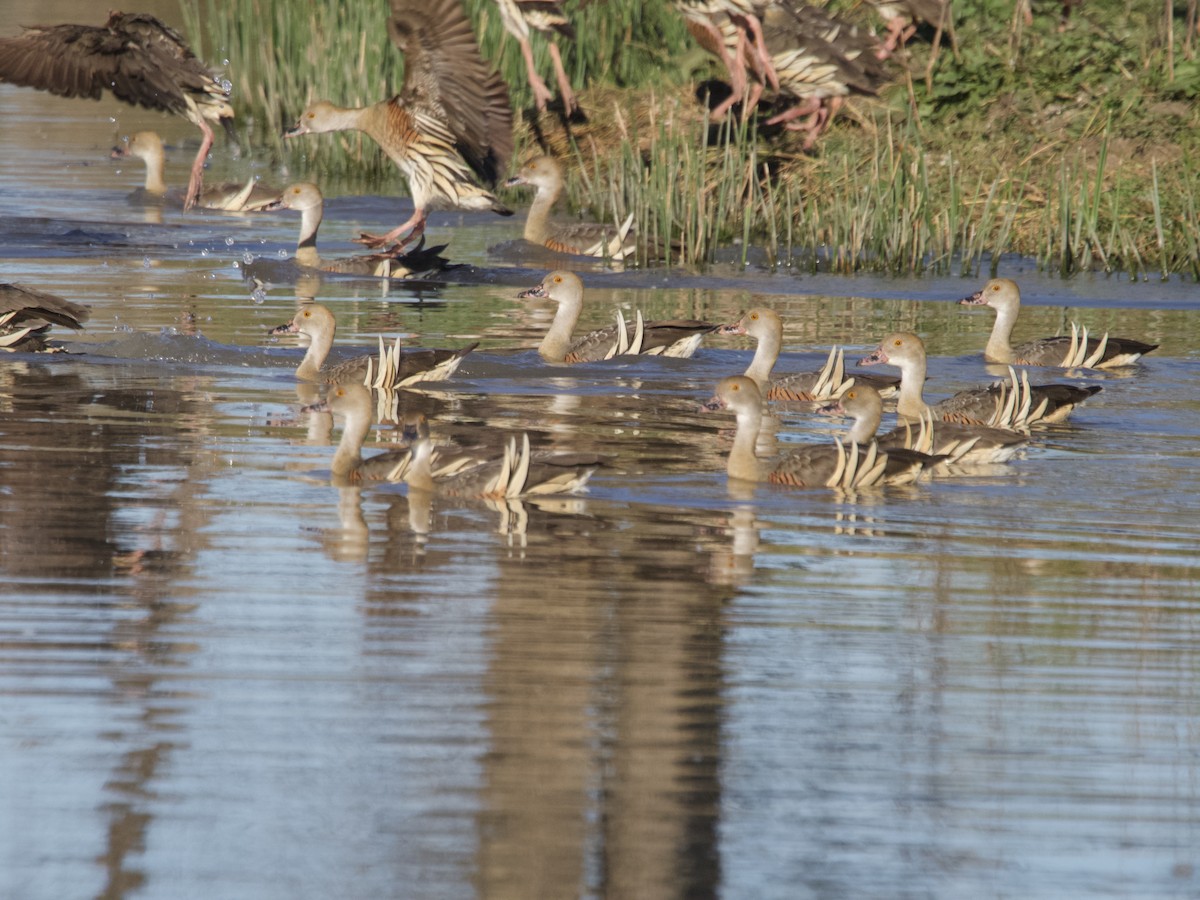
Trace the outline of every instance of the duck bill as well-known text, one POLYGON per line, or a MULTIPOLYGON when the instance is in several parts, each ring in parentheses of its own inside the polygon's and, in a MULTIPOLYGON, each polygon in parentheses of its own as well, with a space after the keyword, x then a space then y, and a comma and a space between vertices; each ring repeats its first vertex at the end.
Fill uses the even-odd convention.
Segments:
POLYGON ((310 133, 302 121, 298 121, 292 128, 288 129, 283 132, 283 137, 288 138, 304 135, 310 133))
POLYGON ((716 334, 722 336, 738 336, 748 334, 742 322, 737 322, 718 326, 715 331, 716 334))
POLYGON ((843 417, 847 415, 843 403, 839 400, 820 406, 815 410, 816 414, 833 417, 843 417))
POLYGON ((986 301, 984 297, 984 292, 982 289, 974 293, 957 301, 958 305, 986 305, 986 301))
POLYGON ((518 293, 517 299, 541 298, 543 299, 549 296, 544 284, 539 283, 538 285, 518 293))
POLYGON ((888 363, 889 359, 882 347, 878 347, 869 355, 860 359, 857 364, 861 365, 868 366, 888 363))
POLYGON ((517 175, 508 179, 503 183, 507 187, 512 187, 526 185, 527 183, 521 176, 517 175))
POLYGON ((724 410, 725 404, 720 397, 715 396, 699 406, 699 412, 714 412, 724 410))
POLYGON ((122 159, 126 158, 130 155, 125 147, 119 146, 115 146, 111 148, 110 159, 122 159))
POLYGON ((299 329, 291 322, 272 328, 268 331, 268 335, 275 335, 299 333, 299 329))

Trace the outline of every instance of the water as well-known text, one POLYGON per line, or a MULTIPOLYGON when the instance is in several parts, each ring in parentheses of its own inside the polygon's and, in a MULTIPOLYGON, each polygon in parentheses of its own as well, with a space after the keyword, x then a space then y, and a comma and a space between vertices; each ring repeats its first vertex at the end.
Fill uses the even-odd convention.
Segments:
MULTIPOLYGON (((1198 535, 1195 286, 1086 277, 1062 284, 1010 265, 1030 296, 1020 334, 1052 333, 1073 319, 1163 346, 1132 374, 1095 376, 1105 389, 1067 424, 1039 434, 1025 456, 988 474, 842 498, 825 492, 729 488, 723 473, 729 418, 696 411, 721 376, 744 369, 750 349, 737 339, 712 339, 692 361, 632 360, 570 368, 545 366, 533 351, 551 310, 514 297, 545 271, 524 256, 489 256, 488 247, 514 240, 520 224, 479 216, 437 215, 429 237, 477 268, 465 282, 416 287, 336 280, 255 288, 241 279, 244 262, 287 256, 299 225, 289 213, 250 217, 148 210, 125 203, 141 174, 106 157, 118 134, 155 126, 176 144, 167 176, 182 184, 195 143, 187 124, 109 103, 66 102, 0 85, 0 276, 90 304, 93 318, 68 355, 0 358, 0 897, 119 897, 1191 897, 1200 893, 1198 535), (403 487, 333 488, 327 469, 341 427, 303 407, 291 374, 299 351, 265 334, 312 292, 337 312, 340 343, 370 345, 379 334, 439 347, 481 341, 455 381, 410 403, 430 413, 436 433, 475 442, 529 429, 537 446, 597 450, 611 457, 581 499, 507 505, 409 499, 403 487)), ((945 302, 973 291, 978 281, 840 279, 724 268, 713 274, 589 271, 587 326, 606 324, 614 307, 729 321, 750 304, 772 305, 787 321, 785 372, 816 366, 834 342, 861 356, 889 329, 919 329, 931 347, 929 394, 939 396, 987 377, 978 355, 992 320, 945 302)), ((379 196, 331 199, 321 238, 327 256, 353 252, 350 235, 398 223, 404 203, 379 196)), ((841 424, 785 409, 777 442, 826 440, 841 424)), ((247 154, 235 163, 218 148, 209 178, 234 177, 257 165, 268 180, 287 180, 247 154)), ((367 449, 390 447, 392 430, 378 428, 367 449)))

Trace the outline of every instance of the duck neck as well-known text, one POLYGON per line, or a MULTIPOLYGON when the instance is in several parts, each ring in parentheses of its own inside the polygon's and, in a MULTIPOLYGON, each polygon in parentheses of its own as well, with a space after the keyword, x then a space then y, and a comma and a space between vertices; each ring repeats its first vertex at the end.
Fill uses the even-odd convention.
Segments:
POLYGON ((409 466, 405 474, 404 479, 410 488, 420 491, 434 491, 434 485, 431 462, 432 444, 428 438, 418 441, 411 451, 411 458, 409 466))
POLYGON ((582 309, 582 301, 580 297, 572 296, 560 301, 553 322, 538 348, 541 356, 548 361, 559 362, 563 361, 571 344, 572 335, 582 309))
POLYGON ((755 353, 751 362, 744 374, 756 382, 760 390, 765 392, 770 380, 771 373, 778 360, 782 342, 782 336, 776 329, 771 329, 759 338, 755 353))
POLYGON ((319 380, 321 369, 328 356, 334 340, 334 330, 327 331, 320 331, 308 335, 311 341, 307 349, 305 356, 297 370, 297 377, 306 380, 319 380))
POLYGON ((853 425, 847 436, 848 441, 855 444, 868 444, 875 438, 882 420, 881 412, 877 410, 865 410, 858 413, 853 420, 853 425))
POLYGON ((164 156, 161 152, 148 154, 144 157, 145 171, 144 191, 155 196, 163 196, 166 192, 166 186, 164 178, 165 161, 164 156))
POLYGON ((1013 363, 1014 355, 1010 340, 1012 331, 1015 325, 1019 307, 1012 305, 996 308, 996 318, 985 349, 985 359, 990 362, 1003 363, 1013 363))
POLYGON ((755 451, 758 435, 761 428, 762 416, 761 409, 746 408, 737 410, 736 433, 727 462, 727 476, 750 481, 760 481, 762 467, 755 451))
POLYGON ((323 215, 322 203, 312 207, 306 208, 301 211, 301 222, 296 254, 296 260, 301 265, 314 268, 320 266, 320 258, 317 249, 317 236, 323 215))
POLYGON ((901 381, 897 405, 897 412, 900 417, 915 420, 920 419, 927 408, 923 398, 923 387, 926 377, 927 364, 924 358, 893 363, 901 370, 901 381))
POLYGON ((543 244, 549 236, 549 218, 551 211, 561 192, 562 186, 560 184, 546 187, 538 187, 528 212, 523 235, 524 239, 532 243, 543 244))
POLYGON ((347 413, 342 435, 331 465, 331 473, 335 478, 346 479, 352 476, 362 463, 361 450, 370 428, 370 415, 356 409, 347 413))

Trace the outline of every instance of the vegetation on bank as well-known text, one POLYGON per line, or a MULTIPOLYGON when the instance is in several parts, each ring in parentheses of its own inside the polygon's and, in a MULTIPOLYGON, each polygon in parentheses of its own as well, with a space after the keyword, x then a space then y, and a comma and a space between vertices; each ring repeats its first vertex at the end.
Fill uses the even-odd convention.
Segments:
MULTIPOLYGON (((955 0, 956 51, 946 40, 931 59, 930 33, 922 32, 909 46, 907 68, 897 61, 895 82, 878 98, 857 99, 809 153, 791 133, 734 120, 712 126, 696 98, 696 84, 721 73, 693 44, 668 0, 609 0, 605 3, 567 3, 581 40, 559 43, 589 121, 565 124, 553 113, 533 116, 519 48, 501 27, 493 0, 464 0, 478 25, 481 48, 507 78, 519 122, 517 161, 543 146, 575 162, 569 202, 589 216, 618 219, 633 210, 641 231, 674 248, 672 262, 701 263, 732 244, 761 247, 773 262, 822 270, 963 273, 994 269, 1003 254, 1021 254, 1065 275, 1081 269, 1200 276, 1200 145, 1195 98, 1200 89, 1200 56, 1191 1, 1175 8, 1120 0, 1091 0, 1073 10, 1065 25, 1041 3, 1029 23, 1011 0, 955 0)), ((247 140, 276 154, 297 177, 308 177, 334 189, 399 191, 401 178, 368 138, 342 134, 286 143, 279 137, 310 99, 324 97, 346 105, 374 103, 400 86, 404 61, 386 38, 387 4, 320 0, 303 4, 273 0, 185 0, 186 27, 200 54, 215 63, 226 59, 247 140)), ((542 73, 551 72, 544 42, 534 38, 542 73)), ((850 7, 846 14, 869 23, 865 9, 850 7)))

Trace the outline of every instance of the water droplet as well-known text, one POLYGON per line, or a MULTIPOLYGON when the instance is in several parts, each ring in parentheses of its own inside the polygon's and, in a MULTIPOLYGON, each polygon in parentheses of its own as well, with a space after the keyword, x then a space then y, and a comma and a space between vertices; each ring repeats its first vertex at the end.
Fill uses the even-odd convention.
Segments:
POLYGON ((143 264, 142 262, 144 268, 150 268, 152 264, 150 259, 148 256, 143 258, 143 264))
POLYGON ((278 259, 288 259, 288 251, 285 249, 280 249, 277 254, 278 259))
POLYGON ((267 293, 262 287, 254 289, 251 298, 255 304, 262 304, 267 299, 267 293))
POLYGON ((207 257, 211 254, 208 248, 203 248, 200 255, 203 257, 207 257))
POLYGON ((230 236, 225 239, 225 244, 232 247, 235 242, 234 238, 230 236))
POLYGON ((243 264, 248 265, 252 264, 255 258, 251 252, 248 251, 243 254, 243 264))
POLYGON ((235 260, 232 263, 232 268, 236 270, 240 268, 241 264, 239 261, 235 260))
POLYGON ((126 334, 133 333, 134 329, 130 326, 126 324, 119 324, 114 327, 114 332, 126 334))
POLYGON ((220 84, 223 92, 227 93, 231 93, 233 87, 232 82, 228 79, 221 79, 220 84))

